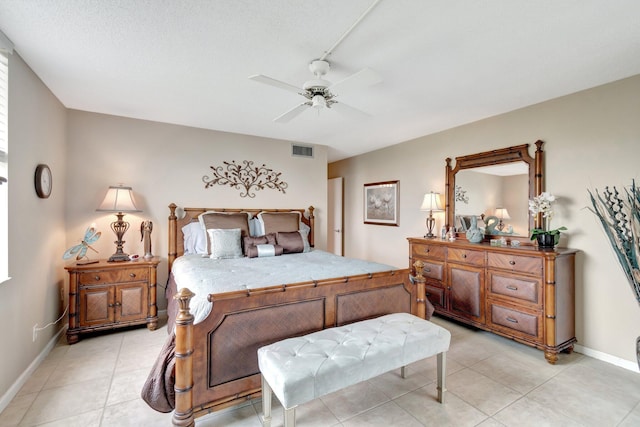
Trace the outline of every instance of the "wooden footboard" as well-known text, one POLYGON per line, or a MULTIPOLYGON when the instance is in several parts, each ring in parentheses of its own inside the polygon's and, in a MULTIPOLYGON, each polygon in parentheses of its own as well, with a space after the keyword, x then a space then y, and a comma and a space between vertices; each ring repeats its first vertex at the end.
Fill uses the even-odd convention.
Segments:
POLYGON ((213 309, 204 321, 194 326, 188 303, 194 295, 187 289, 182 289, 173 297, 179 302, 179 312, 176 319, 175 409, 172 422, 176 426, 193 426, 195 417, 260 396, 260 384, 256 350, 260 347, 290 337, 303 335, 319 330, 396 312, 409 312, 424 318, 427 304, 423 279, 418 272, 417 279, 411 282, 408 269, 337 279, 301 283, 209 296, 213 309))

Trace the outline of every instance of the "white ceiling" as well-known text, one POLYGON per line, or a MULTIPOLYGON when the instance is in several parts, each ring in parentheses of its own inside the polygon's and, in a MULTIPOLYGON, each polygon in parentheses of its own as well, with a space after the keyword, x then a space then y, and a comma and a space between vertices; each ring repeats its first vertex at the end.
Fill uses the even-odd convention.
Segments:
POLYGON ((328 58, 333 68, 325 78, 335 82, 367 66, 381 74, 383 83, 336 98, 371 114, 371 118, 355 120, 331 110, 307 111, 286 125, 271 120, 304 100, 299 95, 249 80, 249 75, 262 74, 300 86, 311 77, 307 64, 327 51, 371 4, 373 0, 12 0, 0 0, 0 29, 13 41, 16 50, 67 108, 329 146, 329 161, 334 161, 640 73, 640 0, 382 0, 328 58))

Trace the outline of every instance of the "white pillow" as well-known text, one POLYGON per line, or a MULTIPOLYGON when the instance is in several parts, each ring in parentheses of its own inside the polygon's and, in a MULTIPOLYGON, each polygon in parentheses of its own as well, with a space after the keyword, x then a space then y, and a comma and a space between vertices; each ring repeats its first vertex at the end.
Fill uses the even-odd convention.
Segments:
POLYGON ((264 235, 264 225, 261 220, 255 217, 249 220, 249 224, 250 234, 251 237, 255 237, 264 235))
POLYGON ((182 227, 184 246, 184 254, 207 254, 207 243, 206 234, 199 222, 192 222, 182 227))
POLYGON ((210 258, 214 259, 237 258, 243 257, 241 242, 241 231, 240 227, 235 229, 207 229, 211 243, 211 253, 210 258))

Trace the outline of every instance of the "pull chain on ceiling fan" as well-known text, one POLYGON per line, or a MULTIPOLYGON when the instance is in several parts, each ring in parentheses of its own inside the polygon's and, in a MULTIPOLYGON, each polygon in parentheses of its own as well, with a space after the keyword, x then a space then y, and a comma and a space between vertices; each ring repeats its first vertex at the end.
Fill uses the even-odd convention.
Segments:
POLYGON ((365 17, 381 0, 376 0, 337 41, 337 42, 318 59, 311 61, 309 68, 314 78, 305 82, 301 88, 293 85, 261 74, 250 76, 251 80, 293 92, 305 97, 306 101, 299 104, 274 119, 275 122, 284 123, 288 122, 309 108, 320 110, 325 108, 332 109, 351 116, 365 117, 370 115, 362 111, 334 99, 336 94, 376 84, 382 80, 378 74, 369 68, 365 68, 334 84, 323 78, 330 70, 330 64, 326 59, 335 49, 355 28, 365 17))

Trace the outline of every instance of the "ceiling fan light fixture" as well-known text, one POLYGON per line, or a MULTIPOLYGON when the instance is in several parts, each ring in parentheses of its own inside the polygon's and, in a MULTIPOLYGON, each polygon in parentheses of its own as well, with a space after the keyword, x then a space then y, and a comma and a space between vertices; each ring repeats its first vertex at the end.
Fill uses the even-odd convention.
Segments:
POLYGON ((312 107, 317 109, 321 109, 326 107, 326 102, 325 98, 321 95, 318 94, 312 97, 312 107))

